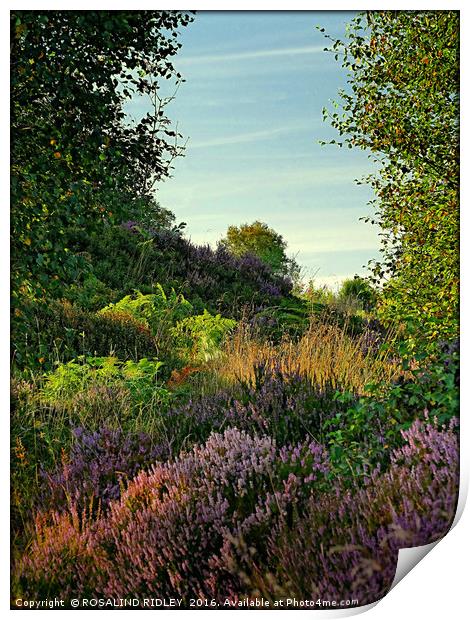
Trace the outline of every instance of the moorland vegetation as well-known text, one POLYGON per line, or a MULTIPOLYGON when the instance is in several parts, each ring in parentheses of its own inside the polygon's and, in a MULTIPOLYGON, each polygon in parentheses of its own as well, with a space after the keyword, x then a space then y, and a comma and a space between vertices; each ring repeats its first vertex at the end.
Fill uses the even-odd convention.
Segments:
POLYGON ((458 494, 458 15, 453 12, 372 12, 355 18, 345 42, 332 41, 331 50, 342 59, 353 90, 342 95, 345 115, 330 118, 350 146, 368 148, 383 164, 375 179, 377 220, 384 234, 383 262, 373 266, 373 279, 350 278, 336 291, 300 281, 296 263, 287 257, 283 238, 260 221, 231 228, 217 248, 190 243, 172 215, 155 201, 151 186, 169 174, 173 158, 182 153, 177 132, 166 117, 158 82, 182 79, 173 66, 180 27, 189 27, 194 15, 177 12, 13 12, 12 17, 12 394, 11 416, 12 598, 81 598, 176 597, 204 599, 208 606, 253 599, 356 600, 360 606, 379 599, 391 587, 399 548, 427 544, 445 535, 453 521, 458 494), (155 110, 134 126, 125 122, 123 107, 135 91, 151 95, 155 110))

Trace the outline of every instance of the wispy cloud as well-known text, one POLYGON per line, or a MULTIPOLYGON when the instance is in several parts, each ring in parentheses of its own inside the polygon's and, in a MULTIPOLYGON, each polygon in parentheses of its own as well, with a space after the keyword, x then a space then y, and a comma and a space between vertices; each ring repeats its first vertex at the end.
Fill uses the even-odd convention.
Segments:
POLYGON ((287 57, 301 55, 305 55, 321 53, 325 47, 319 46, 304 46, 302 47, 283 48, 277 49, 253 50, 242 52, 211 54, 194 56, 185 58, 181 57, 178 63, 180 65, 189 65, 209 63, 221 63, 242 60, 252 60, 275 57, 287 57))
MULTIPOLYGON (((246 195, 247 201, 256 200, 274 191, 292 192, 292 199, 310 188, 314 188, 320 191, 331 193, 333 186, 342 186, 349 182, 351 186, 349 192, 361 189, 353 183, 355 178, 359 178, 367 172, 367 167, 358 165, 341 166, 303 167, 297 166, 293 169, 288 167, 278 165, 274 173, 272 168, 261 169, 257 168, 249 172, 241 171, 226 173, 221 171, 216 174, 212 171, 203 173, 185 174, 180 170, 177 184, 172 180, 160 186, 159 193, 171 209, 171 203, 178 204, 182 207, 188 207, 193 214, 194 195, 204 195, 206 201, 216 200, 231 200, 236 196, 246 195)), ((205 208, 202 214, 206 218, 209 213, 205 208)), ((290 161, 289 156, 286 152, 286 162, 290 161)))
POLYGON ((284 133, 292 131, 292 129, 290 128, 283 127, 244 133, 227 136, 222 136, 214 138, 210 140, 197 142, 197 141, 188 143, 188 151, 194 149, 201 148, 205 148, 235 144, 245 143, 263 140, 267 140, 284 133))
POLYGON ((350 229, 356 222, 352 216, 350 220, 346 220, 343 228, 337 227, 328 234, 323 232, 319 234, 314 225, 311 226, 311 237, 307 240, 297 240, 295 236, 289 235, 290 241, 288 245, 289 251, 293 253, 301 253, 304 259, 308 258, 313 261, 326 254, 350 254, 356 252, 375 252, 378 247, 379 241, 377 232, 373 229, 368 229, 364 227, 364 231, 357 227, 352 234, 350 229))

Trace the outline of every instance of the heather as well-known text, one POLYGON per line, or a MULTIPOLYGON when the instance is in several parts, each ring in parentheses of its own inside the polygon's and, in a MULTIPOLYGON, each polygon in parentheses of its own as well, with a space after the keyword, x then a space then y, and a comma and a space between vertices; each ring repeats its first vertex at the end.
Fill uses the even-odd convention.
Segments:
POLYGON ((36 517, 36 541, 20 563, 18 575, 28 595, 95 596, 123 597, 135 594, 169 596, 173 593, 186 599, 192 596, 222 599, 259 595, 274 599, 279 596, 320 597, 333 601, 353 594, 362 605, 382 597, 393 580, 397 552, 400 547, 426 544, 444 535, 452 522, 458 490, 458 445, 453 429, 455 421, 439 432, 430 420, 416 423, 403 433, 404 445, 392 453, 390 471, 374 470, 361 488, 345 489, 339 478, 328 479, 330 471, 326 450, 315 441, 280 447, 269 437, 232 429, 210 435, 206 443, 181 454, 174 462, 159 462, 136 476, 118 501, 111 501, 108 514, 95 518, 73 505, 63 512, 41 513, 36 517))
MULTIPOLYGON (((289 598, 364 605, 385 597, 394 578, 399 550, 439 541, 452 527, 459 490, 459 333, 457 317, 456 178, 452 112, 457 101, 450 59, 456 48, 456 14, 452 12, 371 12, 366 26, 377 37, 363 36, 364 17, 354 17, 345 43, 332 40, 332 51, 343 59, 350 79, 342 110, 329 116, 347 144, 375 152, 377 173, 369 176, 383 248, 381 261, 371 261, 368 276, 350 275, 330 288, 304 272, 291 250, 321 257, 306 222, 264 207, 285 230, 277 231, 253 213, 253 222, 229 222, 228 196, 240 188, 225 187, 212 211, 215 226, 229 226, 217 241, 195 243, 184 222, 157 201, 159 184, 175 171, 175 185, 184 196, 173 161, 184 153, 183 137, 164 112, 184 78, 173 65, 181 29, 190 25, 194 17, 178 11, 21 11, 12 13, 12 156, 11 453, 11 601, 62 599, 68 609, 73 599, 169 598, 202 599, 214 607, 262 597, 274 605, 289 598), (128 114, 138 92, 150 104, 150 112, 137 119, 128 114), (416 136, 411 125, 419 119, 422 128, 416 136), (442 51, 439 32, 449 43, 442 51), (396 44, 403 54, 390 54, 396 44)), ((314 231, 328 249, 320 278, 357 253, 347 245, 356 242, 324 223, 331 240, 314 231)), ((243 141, 261 138, 271 166, 270 148, 288 137, 263 131, 243 134, 243 141)), ((213 149, 237 148, 238 140, 196 140, 196 154, 213 149)), ((195 225, 209 233, 213 224, 194 212, 195 225)), ((273 185, 289 179, 289 191, 297 191, 287 169, 273 185)), ((254 199, 229 215, 258 209, 254 199)), ((301 170, 315 199, 316 178, 311 178, 301 170)), ((187 196, 174 208, 190 209, 187 196)), ((248 150, 256 174, 256 150, 248 150)))
POLYGON ((240 380, 230 387, 198 398, 191 398, 177 407, 170 408, 164 419, 174 445, 181 446, 204 441, 212 431, 220 432, 229 427, 235 427, 242 430, 272 437, 281 445, 311 437, 324 444, 325 422, 345 408, 334 399, 335 391, 330 385, 323 387, 313 384, 301 373, 284 374, 280 367, 270 368, 267 364, 254 367, 254 376, 252 380, 240 380))
POLYGON ((99 511, 105 511, 111 501, 119 498, 123 487, 141 470, 153 464, 155 460, 167 458, 168 452, 163 446, 154 446, 150 437, 144 433, 124 433, 120 430, 104 427, 96 431, 89 431, 81 426, 73 430, 74 443, 68 455, 63 455, 62 461, 55 471, 49 472, 45 471, 41 472, 45 481, 44 492, 41 498, 42 505, 49 510, 63 511, 72 505, 79 511, 93 508, 99 511))
POLYGON ((374 470, 362 489, 346 489, 339 483, 327 494, 311 498, 304 514, 297 514, 292 528, 279 522, 269 538, 267 567, 260 571, 255 561, 246 563, 245 583, 252 592, 272 600, 278 597, 323 598, 327 600, 344 600, 349 596, 358 599, 361 605, 377 600, 386 594, 394 578, 398 552, 400 548, 426 545, 444 536, 452 524, 458 495, 459 477, 458 441, 452 430, 455 424, 455 418, 446 429, 438 431, 432 421, 415 422, 407 431, 403 431, 404 445, 392 453, 389 471, 374 470), (319 548, 327 551, 318 554, 319 548))
POLYGON ((92 265, 93 272, 99 281, 114 291, 117 299, 136 290, 151 292, 152 283, 163 282, 179 291, 202 311, 206 309, 212 313, 220 312, 237 319, 245 305, 251 308, 267 306, 289 294, 293 284, 286 278, 275 274, 271 267, 254 255, 234 256, 226 248, 195 245, 183 237, 179 231, 163 230, 149 230, 126 223, 121 226, 108 227, 99 234, 88 237, 78 233, 74 242, 75 249, 85 253, 92 265))

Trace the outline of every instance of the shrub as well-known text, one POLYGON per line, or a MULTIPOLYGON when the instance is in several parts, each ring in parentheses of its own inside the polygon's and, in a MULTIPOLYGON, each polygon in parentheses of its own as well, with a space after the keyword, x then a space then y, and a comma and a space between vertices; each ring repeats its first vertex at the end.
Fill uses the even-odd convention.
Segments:
POLYGON ((421 546, 437 540, 446 534, 453 521, 458 493, 458 445, 452 422, 448 429, 439 431, 428 421, 414 423, 409 430, 402 433, 406 445, 393 453, 390 469, 383 473, 378 470, 372 475, 364 489, 347 490, 343 487, 339 478, 328 493, 312 496, 304 515, 298 515, 292 528, 280 520, 274 529, 267 544, 269 551, 269 561, 260 565, 258 556, 251 557, 245 553, 245 560, 233 561, 231 570, 242 571, 246 575, 245 584, 252 596, 263 596, 269 600, 283 598, 336 600, 357 599, 362 606, 382 598, 390 587, 395 574, 398 550, 405 547, 421 546))
POLYGON ((85 310, 92 311, 96 311, 114 299, 116 292, 110 288, 96 277, 91 271, 85 275, 82 282, 71 284, 62 291, 62 297, 71 303, 85 310))
POLYGON ((356 275, 354 278, 344 280, 339 290, 338 295, 340 299, 346 300, 357 301, 362 309, 369 311, 373 308, 377 300, 377 294, 374 288, 369 284, 367 280, 356 275))
POLYGON ((197 246, 182 237, 178 231, 161 230, 153 231, 151 236, 144 234, 134 222, 131 227, 108 227, 102 234, 89 237, 77 237, 74 247, 75 251, 89 254, 95 276, 122 297, 138 290, 145 294, 154 293, 153 283, 164 282, 166 287, 178 290, 192 301, 195 311, 201 313, 206 308, 212 314, 220 313, 230 318, 240 319, 246 306, 251 309, 276 303, 281 296, 289 295, 293 285, 288 279, 276 276, 268 266, 255 256, 235 257, 223 248, 212 249, 208 246, 197 246))
POLYGON ((335 391, 330 387, 320 388, 311 384, 308 379, 296 373, 284 374, 280 369, 260 365, 255 368, 255 375, 253 381, 242 381, 228 389, 198 399, 192 398, 185 404, 170 408, 168 412, 163 414, 162 421, 176 449, 185 445, 205 441, 211 432, 221 432, 228 427, 234 427, 247 432, 270 436, 280 445, 302 441, 309 437, 321 442, 323 438, 325 420, 334 416, 345 407, 333 398, 335 391))
POLYGON ((126 296, 115 304, 111 304, 100 310, 99 314, 108 317, 119 316, 123 313, 128 314, 144 328, 150 330, 159 356, 164 358, 172 364, 176 363, 174 352, 172 329, 176 323, 188 317, 193 311, 193 306, 181 294, 177 294, 173 288, 167 296, 161 284, 155 286, 157 292, 145 295, 138 291, 126 296))
POLYGON ((458 343, 443 344, 441 354, 435 359, 427 362, 425 367, 405 365, 405 371, 398 380, 391 383, 383 382, 368 386, 369 393, 357 399, 354 394, 336 392, 335 398, 343 404, 344 408, 341 413, 325 422, 326 440, 329 446, 333 467, 348 479, 360 472, 373 469, 378 463, 387 464, 391 449, 397 448, 402 443, 402 431, 406 431, 414 421, 421 419, 428 415, 442 426, 459 415, 459 372, 458 343))
POLYGON ((181 351, 183 357, 188 357, 190 361, 206 362, 220 355, 220 347, 225 337, 236 326, 236 321, 230 319, 224 318, 219 314, 213 316, 205 309, 203 314, 185 318, 177 322, 172 332, 176 347, 181 351))
POLYGON ((62 511, 73 505, 81 512, 93 503, 96 507, 106 511, 111 500, 118 499, 129 481, 141 470, 149 466, 158 459, 167 459, 169 450, 159 446, 153 446, 150 437, 144 433, 126 434, 116 429, 103 428, 93 432, 80 427, 73 430, 74 443, 69 455, 63 457, 62 464, 51 473, 43 472, 46 488, 40 499, 42 509, 62 511))
POLYGON ((236 600, 246 595, 271 599, 283 596, 332 600, 357 598, 364 605, 383 596, 392 582, 399 548, 433 542, 445 534, 452 523, 458 491, 458 446, 453 423, 439 431, 428 419, 403 432, 404 447, 393 453, 389 471, 374 470, 363 488, 345 489, 340 478, 329 479, 329 463, 323 447, 314 441, 278 448, 274 440, 230 428, 222 434, 212 434, 204 445, 195 447, 172 462, 157 463, 148 471, 139 473, 118 501, 110 502, 108 514, 91 521, 75 509, 50 516, 37 516, 37 537, 15 569, 21 592, 32 597, 46 594, 60 597, 92 595, 109 597, 178 595, 186 601, 189 596, 236 600))
POLYGON ((108 514, 91 523, 79 517, 77 510, 37 519, 37 537, 31 548, 23 557, 17 568, 21 591, 30 595, 48 592, 48 596, 59 595, 64 598, 92 593, 109 597, 148 594, 155 596, 209 596, 219 599, 240 591, 239 575, 229 573, 224 563, 223 549, 233 539, 242 536, 257 545, 263 542, 260 531, 267 533, 277 516, 285 514, 287 507, 305 494, 306 489, 322 479, 328 470, 323 449, 315 441, 279 450, 269 437, 254 437, 235 429, 227 429, 223 435, 213 434, 205 444, 183 454, 172 463, 156 463, 149 472, 142 472, 131 482, 119 501, 110 503, 108 514), (67 562, 59 562, 66 554, 67 562))
POLYGON ((12 527, 16 550, 27 544, 33 519, 34 510, 44 495, 44 484, 41 471, 59 471, 74 443, 74 428, 81 426, 86 428, 88 433, 99 432, 105 427, 117 433, 137 435, 144 430, 156 443, 160 440, 167 444, 160 431, 160 417, 169 404, 170 393, 157 383, 137 380, 117 375, 107 380, 97 377, 92 369, 87 377, 77 377, 74 370, 67 374, 63 383, 57 382, 48 398, 43 396, 40 384, 29 381, 14 381, 12 389, 11 438, 11 483, 12 527), (131 392, 131 382, 136 384, 137 392, 131 392))
POLYGON ((304 301, 297 297, 290 298, 280 298, 278 305, 260 309, 250 320, 250 326, 263 337, 276 342, 279 342, 288 335, 290 337, 295 339, 299 337, 308 329, 310 322, 310 309, 304 301))
POLYGON ((53 366, 53 362, 58 360, 65 361, 73 359, 80 355, 100 355, 105 356, 113 354, 122 359, 137 360, 146 357, 153 357, 156 353, 154 340, 149 330, 127 313, 123 313, 105 316, 82 310, 67 302, 50 301, 33 303, 23 309, 28 328, 23 332, 14 334, 12 340, 12 354, 14 366, 20 369, 39 369, 50 370, 53 366))

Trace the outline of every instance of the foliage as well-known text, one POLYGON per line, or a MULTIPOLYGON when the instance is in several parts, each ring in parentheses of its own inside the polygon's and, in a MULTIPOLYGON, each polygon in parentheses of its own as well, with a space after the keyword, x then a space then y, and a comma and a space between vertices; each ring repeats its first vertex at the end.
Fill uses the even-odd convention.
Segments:
POLYGON ((77 510, 53 516, 52 520, 37 518, 38 536, 30 554, 24 556, 19 573, 25 593, 49 591, 68 599, 70 595, 79 596, 85 592, 95 592, 114 597, 151 591, 154 595, 165 596, 172 592, 182 597, 207 594, 218 599, 231 594, 231 586, 238 581, 237 575, 228 575, 221 552, 232 537, 242 534, 257 544, 261 538, 252 535, 261 530, 269 530, 269 525, 276 516, 284 514, 285 506, 296 498, 300 499, 307 489, 323 478, 328 469, 323 448, 314 442, 279 450, 269 437, 254 437, 234 429, 227 429, 223 435, 213 433, 204 445, 196 447, 171 463, 156 463, 149 473, 142 472, 132 481, 119 502, 111 503, 108 514, 94 524, 84 519, 80 527, 77 510))
POLYGON ((444 426, 452 419, 457 420, 459 413, 459 373, 458 342, 441 346, 441 356, 430 363, 424 369, 405 366, 406 372, 394 383, 385 382, 369 386, 369 394, 358 399, 354 395, 347 392, 337 392, 335 397, 344 407, 343 412, 336 414, 335 418, 325 421, 326 440, 330 447, 330 454, 333 468, 339 472, 347 479, 368 471, 372 471, 377 464, 388 465, 390 449, 397 448, 400 444, 402 434, 416 421, 430 416, 440 428, 444 426))
POLYGON ((369 13, 353 20, 347 44, 332 42, 350 72, 351 91, 344 93, 344 113, 331 118, 351 146, 369 147, 382 162, 382 171, 371 181, 378 195, 378 218, 385 240, 384 262, 375 268, 383 290, 358 277, 345 281, 337 293, 311 284, 304 292, 292 284, 298 266, 286 256, 283 237, 260 222, 231 228, 216 250, 185 240, 171 213, 159 206, 150 190, 152 181, 166 177, 180 148, 164 111, 170 98, 160 96, 161 78, 180 80, 172 65, 179 29, 191 19, 180 12, 19 12, 13 13, 13 171, 12 180, 14 252, 13 261, 13 370, 11 412, 13 594, 33 600, 59 596, 68 607, 70 598, 174 597, 207 599, 216 606, 227 597, 234 603, 245 597, 375 601, 386 593, 393 579, 399 548, 436 541, 451 527, 458 491, 458 414, 459 360, 456 333, 456 258, 450 237, 456 229, 456 113, 458 105, 455 81, 457 13, 442 12, 369 13), (154 112, 137 122, 126 120, 123 107, 134 91, 153 96, 154 112))
POLYGON ((112 317, 127 314, 145 328, 149 330, 154 339, 157 355, 168 363, 172 364, 179 363, 177 359, 177 353, 174 346, 174 339, 173 330, 175 325, 189 316, 193 311, 193 305, 181 294, 177 294, 173 288, 167 295, 162 286, 157 283, 153 288, 155 292, 145 295, 136 290, 133 295, 128 295, 115 303, 110 304, 99 311, 99 315, 112 317))
POLYGON ((61 293, 61 297, 75 306, 81 309, 93 312, 98 310, 108 303, 115 296, 115 292, 95 276, 94 272, 86 272, 82 281, 78 283, 76 282, 64 287, 61 293))
POLYGON ((157 394, 162 398, 167 398, 167 391, 157 383, 157 374, 163 363, 156 360, 140 359, 137 363, 131 360, 121 361, 114 357, 88 357, 82 356, 76 360, 73 360, 64 364, 59 364, 54 371, 46 374, 44 384, 41 390, 42 399, 51 404, 60 404, 73 398, 92 385, 105 385, 109 387, 121 385, 129 391, 133 401, 137 405, 143 405, 157 394))
POLYGON ((173 407, 164 415, 163 420, 170 442, 176 451, 195 443, 204 442, 211 432, 221 432, 227 427, 237 428, 248 432, 271 437, 280 445, 299 442, 309 437, 319 442, 323 442, 325 421, 345 409, 344 405, 334 399, 335 390, 328 386, 320 388, 312 384, 306 377, 294 372, 288 374, 281 371, 279 366, 272 368, 260 363, 254 370, 253 380, 242 380, 226 389, 219 391, 215 394, 196 398, 190 398, 189 402, 173 407))
POLYGON ((300 298, 294 296, 290 298, 281 298, 277 305, 264 308, 257 312, 250 320, 250 325, 255 331, 272 340, 278 342, 288 335, 293 338, 297 337, 303 334, 309 326, 311 317, 311 308, 300 298))
POLYGON ((156 282, 163 282, 167 291, 173 288, 190 300, 196 312, 201 313, 206 309, 212 314, 220 313, 229 318, 239 319, 247 309, 251 311, 277 302, 281 296, 288 296, 293 286, 287 279, 275 275, 269 267, 255 256, 235 257, 222 247, 213 250, 208 246, 197 246, 182 237, 179 230, 158 230, 147 232, 134 221, 118 227, 109 226, 100 234, 88 236, 77 230, 72 247, 75 252, 88 256, 95 276, 108 287, 116 292, 115 301, 138 290, 145 294, 154 294, 156 282))
POLYGON ((375 192, 376 222, 381 227, 383 260, 374 265, 373 271, 378 281, 384 283, 380 306, 383 317, 391 322, 404 321, 412 338, 433 342, 456 337, 458 327, 459 239, 458 187, 459 175, 459 13, 452 11, 375 11, 362 14, 352 20, 346 42, 334 41, 331 50, 349 72, 350 90, 341 92, 342 112, 325 113, 349 147, 356 146, 371 151, 382 168, 368 179, 375 192))
POLYGON ((356 275, 351 279, 344 280, 337 291, 325 285, 316 285, 314 280, 310 280, 300 293, 299 298, 306 306, 310 314, 316 315, 323 322, 334 323, 346 327, 350 335, 359 335, 365 332, 373 330, 385 336, 388 330, 389 335, 397 330, 394 326, 386 328, 383 322, 379 320, 376 310, 377 302, 380 296, 380 291, 371 285, 368 279, 356 275))
POLYGON ((186 225, 183 221, 175 227, 175 215, 169 210, 161 206, 152 194, 152 196, 139 197, 135 202, 130 213, 134 219, 134 222, 129 221, 124 224, 131 230, 132 223, 143 228, 150 235, 157 230, 174 230, 181 231, 186 225))
POLYGON ((183 152, 177 142, 178 136, 164 112, 168 99, 157 93, 163 79, 181 82, 181 75, 174 70, 173 57, 181 45, 177 41, 178 29, 193 20, 188 14, 175 11, 16 11, 11 12, 12 186, 12 282, 15 301, 28 280, 40 296, 45 288, 52 291, 59 278, 71 282, 76 274, 77 258, 69 249, 67 230, 69 224, 83 226, 89 230, 112 218, 124 218, 124 207, 133 204, 133 196, 146 200, 154 182, 169 175, 173 158, 183 152), (129 122, 123 107, 135 93, 151 97, 154 110, 135 122, 129 122))
POLYGON ((14 366, 24 371, 31 370, 50 370, 55 361, 67 361, 80 355, 99 356, 114 354, 121 359, 131 359, 135 361, 144 357, 153 357, 156 353, 155 342, 149 330, 127 313, 116 313, 105 316, 86 311, 76 306, 56 301, 24 304, 22 308, 23 315, 22 329, 16 331, 12 344, 12 354, 14 366))
POLYGON ((377 300, 377 293, 367 280, 356 275, 351 279, 347 279, 343 281, 338 293, 339 297, 346 300, 357 300, 362 308, 367 311, 370 311, 374 306, 377 300))
POLYGON ((185 356, 189 357, 189 361, 200 362, 206 362, 221 354, 220 348, 224 339, 231 330, 236 326, 236 320, 224 318, 219 314, 213 316, 206 309, 202 315, 191 316, 178 321, 172 331, 175 345, 183 357, 185 356))
POLYGON ((142 324, 150 329, 154 337, 158 337, 162 330, 162 326, 174 325, 179 321, 186 319, 192 312, 193 308, 190 302, 186 300, 182 294, 177 294, 174 289, 167 295, 161 285, 157 283, 155 286, 157 293, 144 295, 139 291, 135 291, 134 295, 129 295, 115 303, 107 306, 98 312, 100 314, 106 316, 123 313, 127 313, 142 324))
POLYGON ((29 551, 23 555, 14 577, 20 592, 29 596, 59 596, 65 600, 86 595, 116 597, 177 594, 187 601, 189 596, 209 597, 218 602, 261 593, 272 600, 282 589, 284 595, 301 594, 301 598, 354 596, 363 605, 383 596, 393 580, 397 550, 405 546, 426 544, 443 536, 450 527, 456 504, 458 484, 458 444, 452 427, 438 432, 431 423, 417 423, 404 435, 405 447, 394 452, 389 472, 374 471, 364 489, 343 490, 340 479, 333 480, 333 488, 327 491, 320 486, 330 468, 322 446, 314 442, 279 449, 272 440, 228 428, 223 435, 212 433, 207 442, 169 463, 156 463, 150 471, 138 474, 118 501, 111 502, 108 514, 94 519, 73 509, 59 514, 39 514, 36 520, 37 535, 29 551))
POLYGON ((251 224, 243 224, 239 227, 235 226, 229 226, 226 237, 219 242, 221 246, 226 248, 232 255, 240 257, 249 254, 255 255, 265 263, 270 266, 273 272, 291 277, 292 280, 298 280, 300 276, 300 269, 294 259, 289 259, 285 252, 287 245, 281 235, 277 233, 265 223, 256 221, 251 224))

